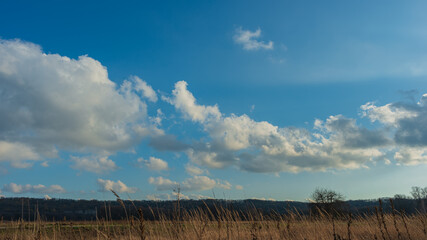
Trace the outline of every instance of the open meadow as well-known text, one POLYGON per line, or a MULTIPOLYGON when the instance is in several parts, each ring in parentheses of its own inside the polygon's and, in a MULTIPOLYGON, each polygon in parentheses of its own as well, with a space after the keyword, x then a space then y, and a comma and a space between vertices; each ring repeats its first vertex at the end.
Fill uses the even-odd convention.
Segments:
POLYGON ((329 239, 333 240, 346 239, 360 240, 365 239, 406 239, 410 240, 427 239, 426 225, 427 215, 418 213, 418 214, 407 215, 394 209, 391 213, 384 213, 380 204, 372 213, 355 216, 351 214, 329 214, 320 210, 321 214, 303 214, 296 211, 290 211, 286 214, 277 214, 273 213, 265 215, 255 209, 247 212, 229 210, 219 207, 212 210, 208 208, 190 211, 184 210, 176 210, 172 219, 168 218, 160 212, 152 211, 158 220, 147 221, 139 210, 139 216, 128 216, 126 211, 123 211, 124 219, 119 221, 103 218, 92 221, 44 221, 39 217, 34 221, 2 221, 0 225, 0 239, 84 239, 186 239, 279 239, 311 239, 316 240, 329 239))

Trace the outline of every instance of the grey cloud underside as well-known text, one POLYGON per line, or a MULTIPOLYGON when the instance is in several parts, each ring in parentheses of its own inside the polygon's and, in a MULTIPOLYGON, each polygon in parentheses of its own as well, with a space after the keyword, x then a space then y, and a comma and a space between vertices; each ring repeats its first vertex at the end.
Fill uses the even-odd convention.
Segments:
POLYGON ((398 127, 395 134, 394 138, 396 143, 409 146, 423 146, 421 147, 427 146, 427 115, 425 109, 421 109, 423 110, 418 112, 419 116, 415 117, 416 118, 403 119, 398 122, 398 127))
POLYGON ((350 119, 339 115, 339 117, 335 119, 330 119, 326 122, 325 126, 329 131, 339 135, 343 142, 343 146, 350 148, 360 148, 379 147, 386 146, 392 143, 391 139, 387 136, 387 132, 383 129, 377 130, 379 129, 372 130, 362 127, 357 127, 355 119, 350 119))
POLYGON ((176 136, 172 135, 160 135, 158 136, 153 136, 150 140, 149 145, 155 149, 159 151, 177 151, 175 152, 183 151, 189 148, 191 146, 187 144, 180 141, 176 139, 176 136))
POLYGON ((393 139, 396 144, 411 147, 423 147, 427 146, 427 104, 426 106, 427 95, 424 94, 419 102, 398 102, 379 107, 375 106, 368 113, 368 117, 370 117, 372 121, 377 121, 384 124, 393 125, 394 127, 394 134, 393 139), (375 118, 371 117, 375 115, 375 118))

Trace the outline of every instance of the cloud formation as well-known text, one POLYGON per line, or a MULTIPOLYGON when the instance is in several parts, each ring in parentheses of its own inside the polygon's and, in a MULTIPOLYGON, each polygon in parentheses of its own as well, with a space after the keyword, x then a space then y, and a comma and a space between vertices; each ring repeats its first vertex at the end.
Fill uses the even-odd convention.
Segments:
POLYGON ((371 129, 359 125, 356 120, 339 115, 331 116, 324 120, 315 119, 313 129, 275 126, 265 121, 255 121, 245 114, 238 116, 234 114, 227 116, 221 113, 217 105, 207 106, 198 104, 195 97, 187 88, 187 84, 182 81, 177 83, 168 102, 175 106, 176 110, 182 113, 183 118, 201 125, 209 137, 209 141, 204 139, 189 146, 185 152, 192 163, 213 168, 223 168, 234 165, 243 170, 253 172, 277 172, 324 171, 328 169, 356 169, 362 167, 368 167, 369 163, 376 161, 391 162, 385 155, 392 155, 398 164, 411 165, 427 163, 427 94, 424 94, 418 102, 403 102, 389 103, 382 106, 377 106, 373 103, 369 102, 361 106, 361 117, 380 124, 371 129))
POLYGON ((19 167, 28 166, 29 162, 43 158, 53 158, 57 156, 57 149, 82 152, 103 153, 129 149, 137 143, 145 136, 162 134, 162 131, 147 123, 147 106, 138 94, 140 93, 151 101, 156 101, 157 97, 151 87, 137 77, 125 80, 119 87, 109 79, 107 69, 94 59, 87 56, 80 56, 77 60, 55 54, 45 54, 38 45, 17 40, 0 40, 0 116, 0 136, 2 156, 0 160, 10 162, 12 166, 19 167), (24 151, 13 151, 19 148, 24 151))
POLYGON ((93 172, 99 174, 108 172, 116 170, 118 168, 114 161, 105 156, 103 157, 77 157, 73 156, 72 155, 71 160, 73 163, 72 168, 82 171, 86 171, 93 172))
POLYGON ((158 98, 156 93, 150 85, 149 85, 144 81, 138 77, 136 76, 131 77, 131 78, 135 84, 135 90, 138 91, 142 92, 142 95, 152 102, 157 102, 158 98))
POLYGON ((199 105, 193 95, 187 88, 187 84, 182 81, 176 84, 170 102, 185 118, 202 125, 204 130, 209 136, 211 141, 201 141, 192 145, 186 153, 192 163, 213 168, 222 168, 233 165, 237 166, 242 170, 254 172, 278 172, 323 171, 329 169, 353 169, 365 166, 368 162, 385 157, 381 148, 390 144, 390 140, 384 130, 370 130, 357 125, 356 120, 346 118, 340 115, 330 117, 324 121, 317 120, 312 133, 304 128, 282 127, 275 126, 265 121, 258 122, 245 115, 238 116, 233 114, 226 116, 221 113, 217 105, 211 106, 199 105))
MULTIPOLYGON (((145 99, 154 103, 158 101, 158 96, 151 86, 137 76, 133 76, 118 85, 109 79, 107 69, 99 62, 87 56, 80 56, 77 60, 55 54, 45 54, 38 45, 17 40, 0 40, 0 137, 0 162, 18 168, 30 167, 37 160, 47 167, 47 160, 57 158, 59 151, 69 151, 90 157, 71 157, 72 168, 101 174, 117 169, 116 163, 109 158, 113 152, 131 150, 140 143, 142 138, 149 136, 149 146, 159 151, 185 152, 190 162, 185 169, 192 177, 179 183, 162 177, 150 178, 149 182, 159 190, 170 190, 179 185, 184 191, 200 191, 217 187, 226 189, 230 188, 231 184, 206 177, 208 173, 197 166, 222 169, 231 166, 244 171, 274 173, 280 172, 323 171, 330 169, 358 169, 378 160, 388 162, 393 158, 398 164, 411 165, 427 163, 427 93, 417 102, 398 102, 379 105, 369 102, 361 106, 361 116, 376 124, 370 127, 361 126, 357 120, 340 115, 334 115, 322 120, 316 119, 312 129, 276 126, 266 121, 256 121, 246 114, 239 115, 222 113, 217 105, 204 105, 199 103, 184 81, 176 82, 170 97, 161 96, 184 118, 197 126, 208 135, 188 144, 179 141, 175 135, 165 134, 159 127, 166 115, 158 108, 156 117, 148 117, 145 99)), ((248 50, 273 49, 273 42, 266 43, 255 40, 261 36, 261 29, 252 32, 239 28, 234 40, 248 50)), ((134 192, 135 188, 129 188, 123 182, 99 179, 98 183, 103 190, 113 189, 118 192, 134 192)), ((151 156, 148 160, 138 159, 148 169, 160 171, 169 169, 167 162, 151 156)), ((20 189, 32 189, 26 185, 20 189)))
POLYGON ((135 193, 137 189, 133 187, 129 187, 121 181, 119 180, 115 182, 115 181, 110 180, 98 179, 97 181, 99 188, 99 190, 97 191, 104 192, 108 192, 112 190, 118 193, 135 193))
MULTIPOLYGON (((146 196, 148 200, 156 201, 169 200, 175 200, 178 198, 178 194, 177 192, 173 192, 170 194, 166 193, 162 193, 152 194, 146 196)), ((179 193, 179 198, 182 199, 188 200, 189 199, 194 199, 198 200, 203 199, 211 199, 213 198, 208 196, 197 194, 193 194, 185 195, 181 193, 179 193)))
POLYGON ((180 183, 164 178, 160 176, 155 178, 151 176, 148 181, 150 184, 154 185, 157 191, 177 191, 179 187, 180 191, 200 191, 207 190, 215 188, 230 189, 232 185, 228 181, 215 180, 210 178, 206 176, 195 176, 186 179, 180 183))
POLYGON ((168 164, 167 162, 159 158, 151 157, 150 156, 149 160, 145 160, 142 158, 137 159, 138 163, 142 164, 146 167, 151 170, 158 171, 164 171, 169 169, 168 164))
POLYGON ((259 28, 255 31, 253 32, 249 30, 243 30, 241 27, 237 29, 233 38, 236 43, 242 45, 244 50, 257 50, 261 49, 272 50, 273 48, 274 43, 271 41, 266 42, 255 40, 261 36, 261 29, 259 28))
POLYGON ((21 185, 13 183, 9 183, 11 184, 5 184, 2 189, 2 191, 20 194, 25 193, 35 193, 39 194, 54 193, 64 193, 65 189, 59 185, 52 185, 48 187, 44 185, 40 184, 36 185, 27 184, 25 185, 21 185))
POLYGON ((377 122, 386 126, 390 129, 397 150, 394 154, 394 159, 399 163, 406 165, 415 165, 423 163, 427 163, 427 98, 427 94, 423 94, 421 98, 418 102, 403 102, 389 103, 382 106, 377 106, 371 102, 361 106, 362 116, 368 118, 373 122, 377 122))
POLYGON ((193 176, 205 174, 208 174, 208 171, 200 168, 193 165, 187 164, 185 167, 186 172, 190 175, 193 176))
POLYGON ((0 139, 0 162, 9 162, 12 167, 19 168, 25 168, 31 166, 31 161, 41 160, 41 157, 32 147, 20 142, 15 142, 1 141, 0 139))

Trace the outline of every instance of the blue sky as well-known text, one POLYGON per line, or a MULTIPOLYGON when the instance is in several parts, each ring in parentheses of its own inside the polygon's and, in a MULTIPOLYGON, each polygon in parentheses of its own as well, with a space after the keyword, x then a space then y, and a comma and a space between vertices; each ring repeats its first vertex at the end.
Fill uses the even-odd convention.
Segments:
POLYGON ((174 191, 179 185, 183 195, 189 198, 212 197, 232 199, 259 198, 282 200, 305 200, 316 187, 334 188, 350 199, 373 198, 401 193, 408 194, 412 186, 423 186, 427 179, 427 107, 424 103, 427 98, 427 34, 425 10, 427 3, 419 0, 404 4, 400 1, 268 1, 190 1, 186 2, 104 1, 2 1, 0 11, 0 85, 0 195, 41 197, 113 199, 110 188, 131 199, 175 199, 174 191))

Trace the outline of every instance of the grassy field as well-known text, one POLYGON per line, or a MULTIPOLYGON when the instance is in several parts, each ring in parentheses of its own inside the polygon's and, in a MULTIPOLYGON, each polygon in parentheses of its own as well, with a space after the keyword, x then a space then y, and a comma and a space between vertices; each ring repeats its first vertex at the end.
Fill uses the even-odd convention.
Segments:
POLYGON ((248 213, 230 211, 226 209, 216 209, 216 215, 208 210, 199 209, 191 212, 185 211, 177 212, 175 220, 169 220, 159 215, 160 221, 146 221, 142 215, 135 217, 127 217, 121 221, 112 221, 104 219, 86 222, 69 222, 65 221, 49 222, 40 220, 32 222, 17 221, 0 223, 0 239, 182 239, 186 240, 195 239, 317 239, 408 239, 416 240, 421 239, 427 239, 426 226, 427 216, 423 214, 407 215, 396 211, 389 214, 382 213, 381 209, 370 215, 353 217, 349 214, 332 216, 326 213, 317 216, 301 215, 295 212, 284 215, 273 215, 265 216, 255 211, 248 213))

